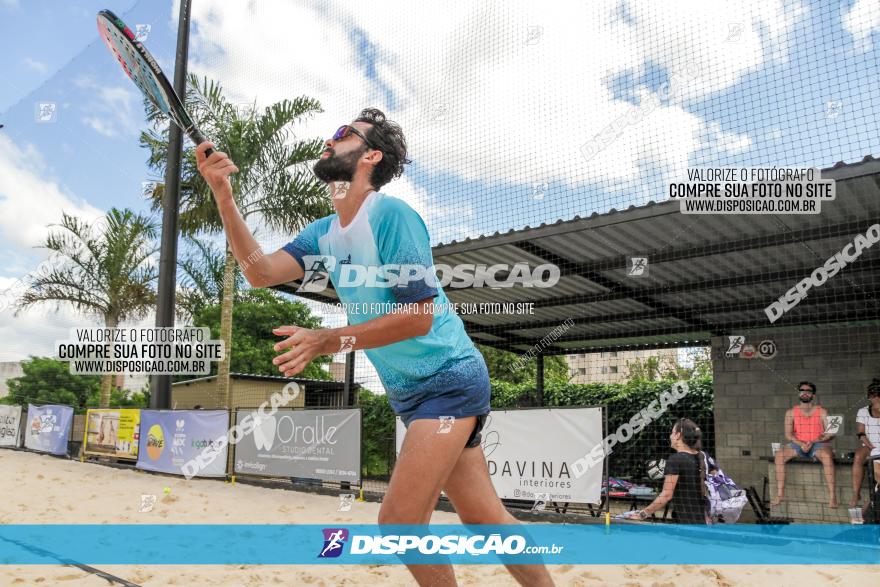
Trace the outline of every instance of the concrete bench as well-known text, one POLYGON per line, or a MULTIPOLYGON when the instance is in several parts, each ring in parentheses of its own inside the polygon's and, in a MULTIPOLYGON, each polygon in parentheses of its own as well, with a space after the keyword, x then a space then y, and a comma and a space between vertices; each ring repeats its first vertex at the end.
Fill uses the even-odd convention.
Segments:
MULTIPOLYGON (((829 523, 849 523, 848 504, 852 494, 852 459, 843 459, 835 455, 835 490, 840 507, 834 510, 828 507, 829 498, 822 464, 816 460, 800 457, 795 457, 786 463, 785 476, 785 500, 779 506, 771 506, 771 515, 791 518, 794 523, 824 522, 829 523)), ((771 457, 762 457, 768 462, 769 496, 772 501, 776 494, 775 460, 771 457)), ((863 489, 864 498, 866 485, 863 489)))

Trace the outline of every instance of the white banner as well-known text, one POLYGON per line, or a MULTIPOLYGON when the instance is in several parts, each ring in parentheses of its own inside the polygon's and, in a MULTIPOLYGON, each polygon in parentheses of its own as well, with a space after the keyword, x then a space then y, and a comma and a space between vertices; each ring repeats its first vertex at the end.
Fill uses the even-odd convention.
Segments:
POLYGON ((361 464, 361 428, 360 409, 327 410, 279 410, 276 414, 263 418, 255 412, 238 410, 235 422, 241 426, 249 413, 253 413, 255 422, 252 434, 244 434, 235 446, 234 469, 235 473, 280 477, 294 477, 359 483, 361 464))
MULTIPOLYGON (((575 477, 572 463, 589 453, 597 444, 601 446, 603 435, 603 420, 601 408, 562 408, 554 409, 499 410, 491 412, 482 431, 482 446, 494 486, 500 498, 583 503, 600 503, 603 467, 593 467, 579 478, 575 477)), ((401 420, 397 418, 396 439, 397 451, 399 455, 406 429, 401 420)))
POLYGON ((19 446, 20 440, 21 416, 22 410, 21 406, 4 405, 0 405, 0 446, 13 447, 19 446))

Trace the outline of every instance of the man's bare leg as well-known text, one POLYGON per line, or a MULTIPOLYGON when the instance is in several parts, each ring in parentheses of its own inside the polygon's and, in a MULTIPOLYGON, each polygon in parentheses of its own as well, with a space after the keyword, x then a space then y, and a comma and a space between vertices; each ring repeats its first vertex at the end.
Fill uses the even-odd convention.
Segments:
MULTIPOLYGON (((440 421, 436 419, 417 419, 410 423, 386 493, 379 514, 379 524, 428 524, 437 502, 440 491, 455 466, 474 427, 476 418, 468 417, 455 420, 452 428, 440 434, 440 421)), ((448 587, 457 585, 451 564, 441 565, 407 565, 410 571, 420 586, 448 587)))
POLYGON ((833 460, 833 454, 830 447, 824 447, 816 450, 815 455, 818 460, 822 463, 829 495, 829 508, 833 509, 839 507, 836 494, 835 481, 835 466, 833 460))
MULTIPOLYGON (((464 524, 490 524, 495 525, 520 523, 507 510, 498 497, 492 484, 483 452, 481 447, 465 448, 443 487, 446 494, 464 524)), ((552 578, 544 565, 510 565, 505 566, 521 585, 532 587, 545 587, 554 585, 552 578)))
POLYGON ((785 463, 797 454, 794 449, 788 445, 784 445, 781 449, 776 452, 775 461, 777 488, 777 493, 776 498, 771 501, 771 506, 778 506, 784 499, 785 471, 785 463))

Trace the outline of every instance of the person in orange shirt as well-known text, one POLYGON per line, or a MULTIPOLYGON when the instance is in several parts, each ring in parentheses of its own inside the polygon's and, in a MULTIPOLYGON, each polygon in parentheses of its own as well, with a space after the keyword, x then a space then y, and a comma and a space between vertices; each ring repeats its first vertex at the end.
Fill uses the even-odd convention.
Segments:
POLYGON ((817 459, 822 463, 829 494, 829 508, 838 508, 838 503, 835 488, 835 471, 830 441, 835 435, 826 433, 827 427, 827 410, 815 403, 816 385, 808 381, 802 381, 797 385, 800 403, 787 411, 785 417, 785 436, 791 443, 780 448, 775 456, 777 495, 770 505, 779 505, 784 499, 785 463, 796 456, 817 459))

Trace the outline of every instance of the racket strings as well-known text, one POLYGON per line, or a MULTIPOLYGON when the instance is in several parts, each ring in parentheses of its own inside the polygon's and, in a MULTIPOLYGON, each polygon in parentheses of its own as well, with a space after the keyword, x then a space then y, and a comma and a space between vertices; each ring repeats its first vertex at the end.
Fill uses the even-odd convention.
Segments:
POLYGON ((161 112, 168 116, 178 125, 185 129, 185 125, 179 117, 175 116, 170 106, 170 101, 155 79, 149 66, 141 55, 134 50, 126 39, 112 26, 105 21, 101 30, 103 40, 122 66, 127 75, 137 86, 154 104, 161 112))

